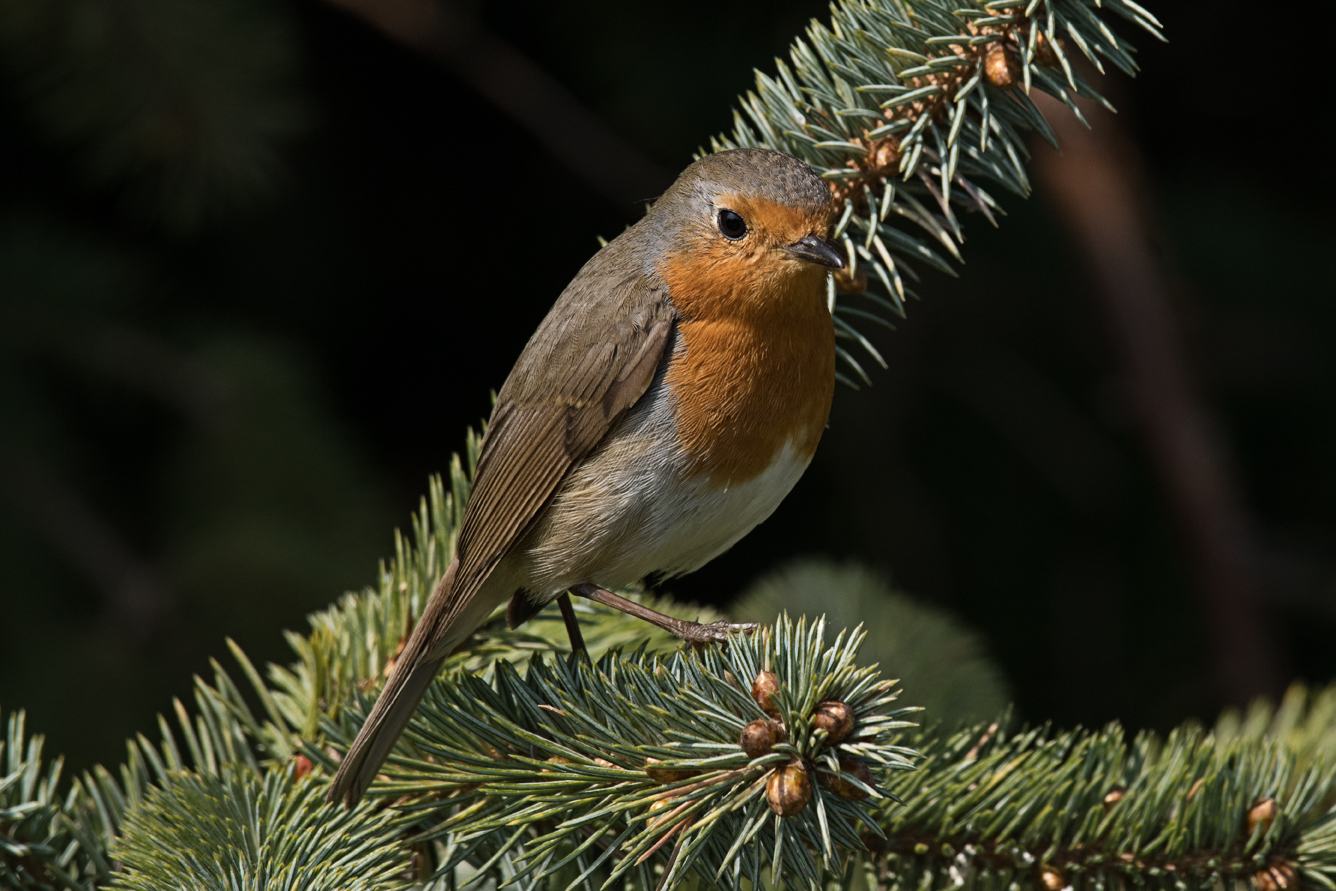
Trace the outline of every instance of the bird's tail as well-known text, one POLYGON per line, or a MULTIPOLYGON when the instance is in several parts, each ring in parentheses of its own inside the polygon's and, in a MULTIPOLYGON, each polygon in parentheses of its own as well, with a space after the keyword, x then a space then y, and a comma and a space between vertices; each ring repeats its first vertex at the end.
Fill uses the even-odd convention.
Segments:
POLYGON ((355 805, 369 787, 444 661, 446 656, 423 659, 428 654, 435 618, 432 606, 444 602, 453 582, 458 563, 453 561, 432 596, 429 607, 417 624, 369 715, 341 764, 327 795, 329 802, 341 800, 349 807, 355 805))

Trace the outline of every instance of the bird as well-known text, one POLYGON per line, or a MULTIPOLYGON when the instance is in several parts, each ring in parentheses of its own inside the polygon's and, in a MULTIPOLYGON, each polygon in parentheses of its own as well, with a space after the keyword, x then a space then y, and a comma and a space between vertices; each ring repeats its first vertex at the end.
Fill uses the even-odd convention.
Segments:
POLYGON ((569 592, 632 613, 701 646, 756 626, 688 622, 659 614, 612 591, 647 578, 661 580, 692 572, 723 552, 770 515, 808 467, 827 424, 834 390, 836 349, 826 281, 846 263, 830 235, 835 206, 828 185, 807 163, 766 148, 740 148, 704 155, 689 165, 638 221, 600 249, 562 292, 520 355, 495 399, 453 556, 331 784, 327 798, 352 807, 367 790, 442 664, 503 602, 512 628, 558 599, 574 648, 583 650, 569 592))

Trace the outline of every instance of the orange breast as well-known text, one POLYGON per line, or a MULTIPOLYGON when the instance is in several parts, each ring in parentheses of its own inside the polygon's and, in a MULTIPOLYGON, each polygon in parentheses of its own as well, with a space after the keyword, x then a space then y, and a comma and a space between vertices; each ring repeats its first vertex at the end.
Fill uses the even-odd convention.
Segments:
POLYGON ((669 294, 682 320, 678 328, 683 342, 667 372, 666 381, 673 394, 681 444, 694 461, 692 475, 706 475, 712 485, 723 487, 751 480, 766 470, 789 441, 805 461, 814 453, 828 419, 833 393, 835 356, 833 327, 825 301, 824 273, 819 269, 765 252, 742 256, 702 247, 687 254, 669 255, 662 267, 669 294))

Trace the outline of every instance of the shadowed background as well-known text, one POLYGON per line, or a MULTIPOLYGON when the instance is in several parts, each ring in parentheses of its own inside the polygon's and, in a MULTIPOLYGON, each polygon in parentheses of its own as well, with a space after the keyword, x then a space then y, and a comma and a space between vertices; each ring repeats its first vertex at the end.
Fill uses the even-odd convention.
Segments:
MULTIPOLYGON (((825 7, 819 3, 613 3, 217 0, 186 12, 170 0, 18 0, 0 15, 0 704, 29 709, 30 724, 78 766, 119 759, 121 739, 150 724, 231 635, 258 661, 287 659, 281 630, 304 628, 304 613, 370 581, 432 473, 443 469, 556 294, 598 245, 621 230, 710 136, 729 127, 734 97, 825 7)), ((1162 727, 1302 678, 1318 683, 1336 676, 1336 363, 1336 294, 1321 261, 1332 244, 1332 171, 1304 89, 1275 89, 1279 72, 1242 66, 1238 30, 1251 5, 1164 0, 1154 5, 1171 43, 1140 36, 1142 76, 1104 83, 1122 114, 1096 118, 1093 140, 1071 127, 1063 156, 1037 144, 1032 199, 1005 195, 1000 229, 971 216, 961 278, 928 273, 897 332, 868 332, 891 366, 860 392, 838 391, 830 429, 811 470, 772 519, 704 571, 662 586, 676 597, 724 607, 756 578, 796 553, 858 559, 917 600, 949 609, 977 629, 1029 720, 1162 727)), ((1287 84, 1317 82, 1319 57, 1286 57, 1287 84)), ((1291 24, 1316 16, 1315 3, 1273 5, 1267 15, 1291 24)))

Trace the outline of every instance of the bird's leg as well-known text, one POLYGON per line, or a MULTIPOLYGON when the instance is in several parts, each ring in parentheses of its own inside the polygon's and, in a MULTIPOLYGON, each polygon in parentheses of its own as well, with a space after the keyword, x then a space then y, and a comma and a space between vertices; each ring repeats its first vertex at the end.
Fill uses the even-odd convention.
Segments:
POLYGON ((566 628, 571 646, 572 652, 582 652, 587 654, 587 649, 568 593, 563 592, 557 599, 559 608, 566 628))
POLYGON ((704 624, 683 620, 664 615, 600 587, 590 584, 581 584, 571 587, 570 592, 595 602, 600 603, 649 622, 693 644, 725 641, 730 633, 746 633, 755 631, 759 626, 753 623, 734 623, 720 622, 704 624))

